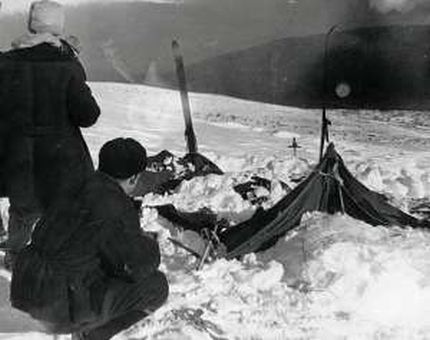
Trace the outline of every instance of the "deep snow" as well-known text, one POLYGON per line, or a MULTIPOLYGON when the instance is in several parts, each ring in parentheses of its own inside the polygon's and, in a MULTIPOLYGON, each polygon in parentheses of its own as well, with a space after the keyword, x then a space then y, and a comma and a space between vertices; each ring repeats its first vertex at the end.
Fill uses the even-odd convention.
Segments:
MULTIPOLYGON (((162 252, 162 268, 168 276, 172 288, 168 303, 151 316, 116 338, 121 339, 425 339, 430 337, 430 322, 427 317, 430 307, 430 261, 429 234, 421 231, 392 228, 376 228, 346 216, 329 216, 317 213, 306 215, 299 228, 280 240, 275 247, 263 253, 247 255, 241 262, 220 259, 196 272, 194 259, 166 239, 170 236, 182 238, 198 247, 200 241, 193 235, 180 232, 150 208, 143 208, 142 228, 159 232, 162 252)), ((251 216, 255 208, 233 191, 232 184, 239 177, 251 171, 274 181, 283 180, 293 187, 297 184, 290 179, 308 173, 318 160, 320 112, 245 101, 222 96, 190 94, 200 152, 211 159, 227 173, 223 176, 213 175, 183 183, 175 194, 170 196, 148 195, 144 197, 144 206, 172 201, 180 210, 193 211, 205 205, 234 224, 251 216), (288 146, 294 136, 302 146, 295 158, 288 146)), ((345 111, 328 111, 332 121, 331 136, 346 164, 355 176, 366 185, 389 196, 394 205, 408 210, 417 199, 426 200, 430 193, 430 160, 427 150, 430 145, 430 129, 424 113, 408 112, 345 111)), ((92 87, 102 107, 102 117, 95 127, 84 130, 94 159, 100 146, 108 139, 119 136, 131 136, 142 142, 151 154, 167 149, 179 155, 184 153, 183 123, 178 92, 155 88, 120 84, 94 83, 92 87)), ((0 339, 50 339, 42 333, 26 333, 24 329, 1 335, 0 339)), ((285 193, 278 186, 265 206, 274 205, 285 193)), ((1 211, 6 218, 4 201, 1 211)))

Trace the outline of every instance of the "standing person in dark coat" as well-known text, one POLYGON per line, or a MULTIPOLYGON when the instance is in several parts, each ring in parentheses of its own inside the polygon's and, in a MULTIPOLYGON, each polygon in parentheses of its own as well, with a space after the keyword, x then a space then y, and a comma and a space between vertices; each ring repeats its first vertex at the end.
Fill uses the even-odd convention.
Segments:
POLYGON ((94 124, 99 116, 100 110, 86 82, 86 76, 73 48, 63 36, 64 26, 64 11, 61 5, 49 0, 43 0, 32 3, 28 22, 29 32, 12 43, 13 49, 1 56, 0 75, 0 124, 2 128, 0 132, 0 142, 2 149, 0 160, 0 187, 4 186, 3 195, 9 197, 10 204, 9 237, 4 246, 14 254, 28 242, 34 222, 53 203, 60 197, 71 194, 81 185, 84 179, 94 171, 92 161, 79 127, 88 127, 94 124))
POLYGON ((54 205, 37 223, 30 243, 18 254, 13 271, 11 287, 11 302, 14 307, 28 313, 40 321, 53 333, 74 333, 74 339, 97 340, 109 339, 117 333, 130 326, 158 308, 166 301, 168 294, 168 283, 163 273, 158 270, 160 259, 159 247, 155 238, 141 229, 138 211, 129 196, 146 166, 146 150, 134 139, 117 138, 106 143, 101 149, 99 155, 99 169, 89 178, 76 196, 54 205))

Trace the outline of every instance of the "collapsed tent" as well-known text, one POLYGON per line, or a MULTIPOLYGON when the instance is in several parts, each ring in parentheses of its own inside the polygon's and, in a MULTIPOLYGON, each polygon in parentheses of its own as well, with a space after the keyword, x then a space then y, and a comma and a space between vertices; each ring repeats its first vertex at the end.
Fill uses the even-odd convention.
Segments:
POLYGON ((303 215, 307 212, 319 211, 331 214, 338 213, 345 213, 356 219, 361 220, 371 225, 410 227, 430 227, 428 221, 419 220, 405 213, 389 204, 384 196, 368 189, 352 176, 344 164, 340 156, 336 151, 332 142, 327 148, 325 155, 312 173, 292 191, 273 207, 266 211, 258 209, 251 219, 223 230, 219 236, 227 249, 227 258, 233 258, 266 249, 271 246, 282 236, 299 224, 303 215))
MULTIPOLYGON (((145 173, 139 177, 137 185, 132 195, 136 197, 143 196, 148 193, 163 194, 161 195, 173 193, 183 181, 187 181, 199 176, 206 176, 211 174, 220 175, 224 174, 220 168, 206 157, 198 153, 189 153, 182 157, 177 157, 166 149, 153 156, 149 157, 145 173)), ((254 174, 250 174, 249 178, 243 178, 244 182, 240 182, 232 188, 245 200, 247 200, 252 204, 259 205, 265 202, 269 198, 266 196, 260 196, 255 193, 261 188, 265 189, 269 195, 272 190, 272 181, 254 174)), ((279 180, 279 184, 286 193, 292 189, 285 183, 279 180)))

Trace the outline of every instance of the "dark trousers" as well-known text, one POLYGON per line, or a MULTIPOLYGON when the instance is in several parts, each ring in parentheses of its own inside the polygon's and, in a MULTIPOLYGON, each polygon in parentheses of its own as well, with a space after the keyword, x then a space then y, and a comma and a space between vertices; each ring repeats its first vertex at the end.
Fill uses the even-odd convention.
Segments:
POLYGON ((4 236, 6 233, 6 229, 5 229, 2 217, 0 215, 0 237, 4 236))
POLYGON ((32 231, 34 226, 36 222, 40 217, 40 213, 39 209, 35 206, 31 205, 13 204, 16 202, 11 202, 9 210, 8 237, 7 243, 7 247, 11 253, 16 253, 20 251, 30 240, 32 231))
POLYGON ((29 199, 16 199, 10 196, 9 200, 10 204, 9 209, 9 218, 7 230, 7 240, 2 242, 1 246, 6 249, 6 252, 4 260, 4 264, 6 268, 11 269, 15 260, 16 256, 20 250, 24 248, 26 244, 30 241, 33 228, 35 224, 41 215, 38 205, 29 199))
MULTIPOLYGON (((5 194, 9 200, 9 220, 7 228, 8 238, 6 242, 6 248, 12 253, 17 253, 27 244, 31 237, 31 234, 35 223, 41 215, 42 212, 40 203, 35 193, 34 187, 29 177, 30 175, 28 171, 25 171, 27 164, 22 165, 24 170, 18 168, 19 175, 8 178, 5 189, 5 194)), ((25 152, 25 150, 16 150, 16 152, 25 152)))
POLYGON ((78 339, 93 340, 106 340, 110 339, 116 334, 124 330, 153 312, 164 304, 168 296, 168 283, 164 274, 158 271, 152 275, 132 283, 119 280, 112 280, 110 281, 102 303, 100 319, 97 322, 90 325, 84 325, 80 336, 74 337, 78 339))

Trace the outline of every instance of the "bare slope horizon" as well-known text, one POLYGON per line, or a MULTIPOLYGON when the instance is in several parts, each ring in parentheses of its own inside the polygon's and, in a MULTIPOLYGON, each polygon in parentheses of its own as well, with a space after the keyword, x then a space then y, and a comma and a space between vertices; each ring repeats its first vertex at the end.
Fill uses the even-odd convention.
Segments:
MULTIPOLYGON (((429 24, 430 5, 422 4, 410 7, 402 11, 401 3, 415 3, 419 0, 333 0, 329 2, 322 0, 220 0, 216 1, 204 0, 155 0, 110 1, 82 0, 78 1, 64 0, 56 0, 74 6, 67 6, 67 33, 79 36, 83 49, 82 58, 90 63, 95 63, 92 57, 98 57, 106 44, 118 51, 118 58, 133 69, 138 61, 144 73, 151 62, 157 63, 162 71, 170 61, 170 41, 174 38, 179 38, 188 62, 192 63, 218 55, 258 45, 278 39, 295 36, 302 36, 325 33, 335 24, 349 28, 372 25, 407 24, 429 24), (383 3, 393 3, 391 8, 398 8, 385 13, 383 3)), ((2 0, 4 13, 0 12, 0 50, 8 49, 12 40, 26 30, 26 12, 32 0, 2 0), (22 10, 17 13, 8 15, 7 7, 13 4, 22 10)), ((100 67, 89 64, 90 80, 101 80, 100 67)))
MULTIPOLYGON (((262 101, 284 104, 295 104, 298 99, 283 101, 285 96, 280 100, 276 97, 283 94, 283 84, 273 80, 270 75, 280 80, 293 56, 300 61, 299 68, 306 78, 311 71, 316 71, 319 75, 311 74, 305 83, 314 82, 311 92, 321 88, 319 84, 321 76, 321 56, 324 51, 324 39, 328 31, 336 25, 338 31, 362 27, 392 25, 397 26, 430 24, 430 7, 425 1, 413 0, 334 0, 329 2, 321 0, 220 0, 215 2, 207 0, 183 0, 168 2, 90 2, 67 7, 67 32, 80 38, 82 49, 80 57, 91 81, 110 81, 146 84, 168 87, 177 86, 171 76, 175 72, 170 48, 172 39, 179 39, 187 68, 191 74, 193 91, 214 92, 262 101), (254 92, 247 90, 252 87, 273 93, 254 96, 254 92), (266 65, 269 55, 277 55, 276 63, 266 65), (231 77, 241 82, 239 88, 232 89, 231 77), (288 51, 292 36, 297 38, 294 49, 288 51), (238 56, 255 52, 255 56, 248 56, 244 59, 238 56), (276 40, 286 42, 282 47, 276 40), (224 58, 222 66, 216 61, 224 58), (240 71, 240 77, 235 77, 236 71, 240 71), (317 43, 308 43, 315 38, 317 43), (199 74, 195 69, 204 69, 199 74)), ((26 30, 26 14, 21 12, 0 17, 0 50, 8 50, 11 41, 26 30)), ((297 88, 299 92, 303 84, 288 75, 289 86, 297 88)), ((321 103, 321 93, 312 105, 321 103)), ((4 0, 4 7, 13 0, 4 0)), ((60 0, 66 3, 73 3, 67 0, 60 0)))
MULTIPOLYGON (((190 89, 199 92, 223 94, 246 99, 277 104, 304 107, 321 107, 324 103, 327 107, 338 108, 428 110, 430 106, 430 45, 429 41, 430 25, 393 25, 362 27, 350 30, 335 30, 327 40, 325 34, 281 39, 247 49, 229 53, 189 65, 187 71, 190 89)), ((163 79, 169 79, 173 88, 177 78, 173 73, 163 79)))
MULTIPOLYGON (((222 54, 250 47, 284 37, 305 35, 323 32, 334 23, 359 17, 361 21, 368 20, 368 10, 361 0, 333 0, 328 8, 322 0, 287 1, 283 0, 219 0, 215 2, 206 0, 185 0, 180 2, 170 3, 160 3, 137 1, 127 3, 121 2, 93 2, 67 7, 67 33, 78 36, 82 44, 82 58, 86 64, 90 81, 105 80, 142 81, 147 70, 157 68, 161 73, 171 69, 170 41, 175 38, 180 40, 182 49, 188 63, 193 63, 222 54)), ((3 15, 0 20, 0 49, 4 50, 8 49, 12 40, 26 30, 26 15, 23 11, 12 15, 3 15)), ((15 0, 6 0, 3 7, 7 7, 7 2, 15 0)))

